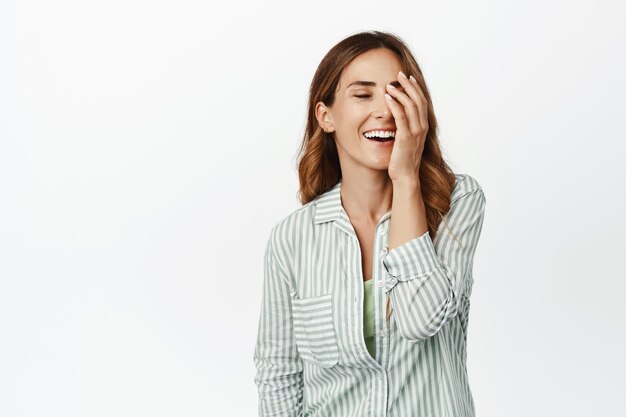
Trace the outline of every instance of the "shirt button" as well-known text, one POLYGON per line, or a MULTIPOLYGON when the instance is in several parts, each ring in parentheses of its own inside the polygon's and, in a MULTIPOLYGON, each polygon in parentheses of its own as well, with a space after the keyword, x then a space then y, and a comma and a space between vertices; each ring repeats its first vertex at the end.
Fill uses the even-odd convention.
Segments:
POLYGON ((383 286, 383 282, 384 281, 381 280, 377 281, 377 286, 380 288, 384 287, 383 286))
POLYGON ((379 228, 378 234, 382 236, 385 234, 385 228, 379 228))
POLYGON ((383 331, 379 331, 378 336, 379 334, 379 337, 383 338, 385 336, 385 332, 383 331))

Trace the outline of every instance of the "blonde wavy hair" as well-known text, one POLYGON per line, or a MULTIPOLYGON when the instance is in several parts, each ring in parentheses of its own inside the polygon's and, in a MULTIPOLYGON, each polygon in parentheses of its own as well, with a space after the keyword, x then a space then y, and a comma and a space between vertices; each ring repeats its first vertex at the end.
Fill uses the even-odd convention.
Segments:
MULTIPOLYGON (((366 31, 354 34, 342 40, 330 49, 321 61, 313 77, 309 90, 306 130, 299 149, 297 166, 299 178, 299 186, 298 198, 302 206, 332 188, 342 177, 337 150, 333 133, 327 133, 320 127, 315 114, 315 104, 321 100, 328 107, 333 106, 337 86, 343 70, 351 61, 364 52, 378 48, 385 48, 396 54, 400 61, 404 73, 415 77, 428 103, 428 120, 429 130, 426 136, 419 172, 419 176, 430 237, 434 239, 440 222, 450 209, 451 196, 455 183, 455 175, 443 158, 438 139, 438 124, 434 113, 430 95, 420 67, 405 43, 399 36, 388 32, 376 31, 366 31)), ((386 311, 387 324, 389 328, 390 304, 388 297, 386 311)))

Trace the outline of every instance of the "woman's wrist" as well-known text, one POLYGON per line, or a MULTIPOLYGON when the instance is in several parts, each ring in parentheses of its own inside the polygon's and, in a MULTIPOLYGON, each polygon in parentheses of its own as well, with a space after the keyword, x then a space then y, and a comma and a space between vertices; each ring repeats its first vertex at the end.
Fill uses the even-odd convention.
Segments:
POLYGON ((399 189, 404 189, 413 191, 414 189, 421 190, 420 180, 418 176, 404 176, 391 181, 393 185, 394 190, 399 189))

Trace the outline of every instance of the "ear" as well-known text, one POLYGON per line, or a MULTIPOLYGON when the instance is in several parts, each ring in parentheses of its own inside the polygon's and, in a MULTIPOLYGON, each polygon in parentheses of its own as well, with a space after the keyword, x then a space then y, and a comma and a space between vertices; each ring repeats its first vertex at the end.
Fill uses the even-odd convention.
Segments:
POLYGON ((332 115, 329 108, 321 101, 316 104, 315 109, 315 113, 318 123, 323 130, 328 133, 333 132, 334 128, 332 120, 332 115))

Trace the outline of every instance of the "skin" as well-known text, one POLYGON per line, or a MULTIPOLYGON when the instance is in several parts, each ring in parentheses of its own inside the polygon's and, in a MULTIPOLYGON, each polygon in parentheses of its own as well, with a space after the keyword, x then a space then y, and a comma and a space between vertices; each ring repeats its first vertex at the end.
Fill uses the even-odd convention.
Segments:
POLYGON ((364 281, 371 278, 373 244, 375 228, 383 214, 391 209, 388 249, 392 249, 427 232, 427 221, 418 173, 428 127, 427 118, 427 102, 418 84, 403 75, 401 62, 394 53, 384 48, 378 48, 361 54, 345 67, 339 81, 334 105, 330 108, 321 101, 315 104, 316 118, 323 129, 334 133, 342 174, 341 202, 357 233, 363 255, 364 281), (371 141, 362 136, 365 131, 381 127, 396 129, 395 139, 391 144, 383 145, 371 141), (356 80, 376 82, 374 86, 348 85, 356 80), (389 83, 396 83, 400 88, 391 88, 389 83))

